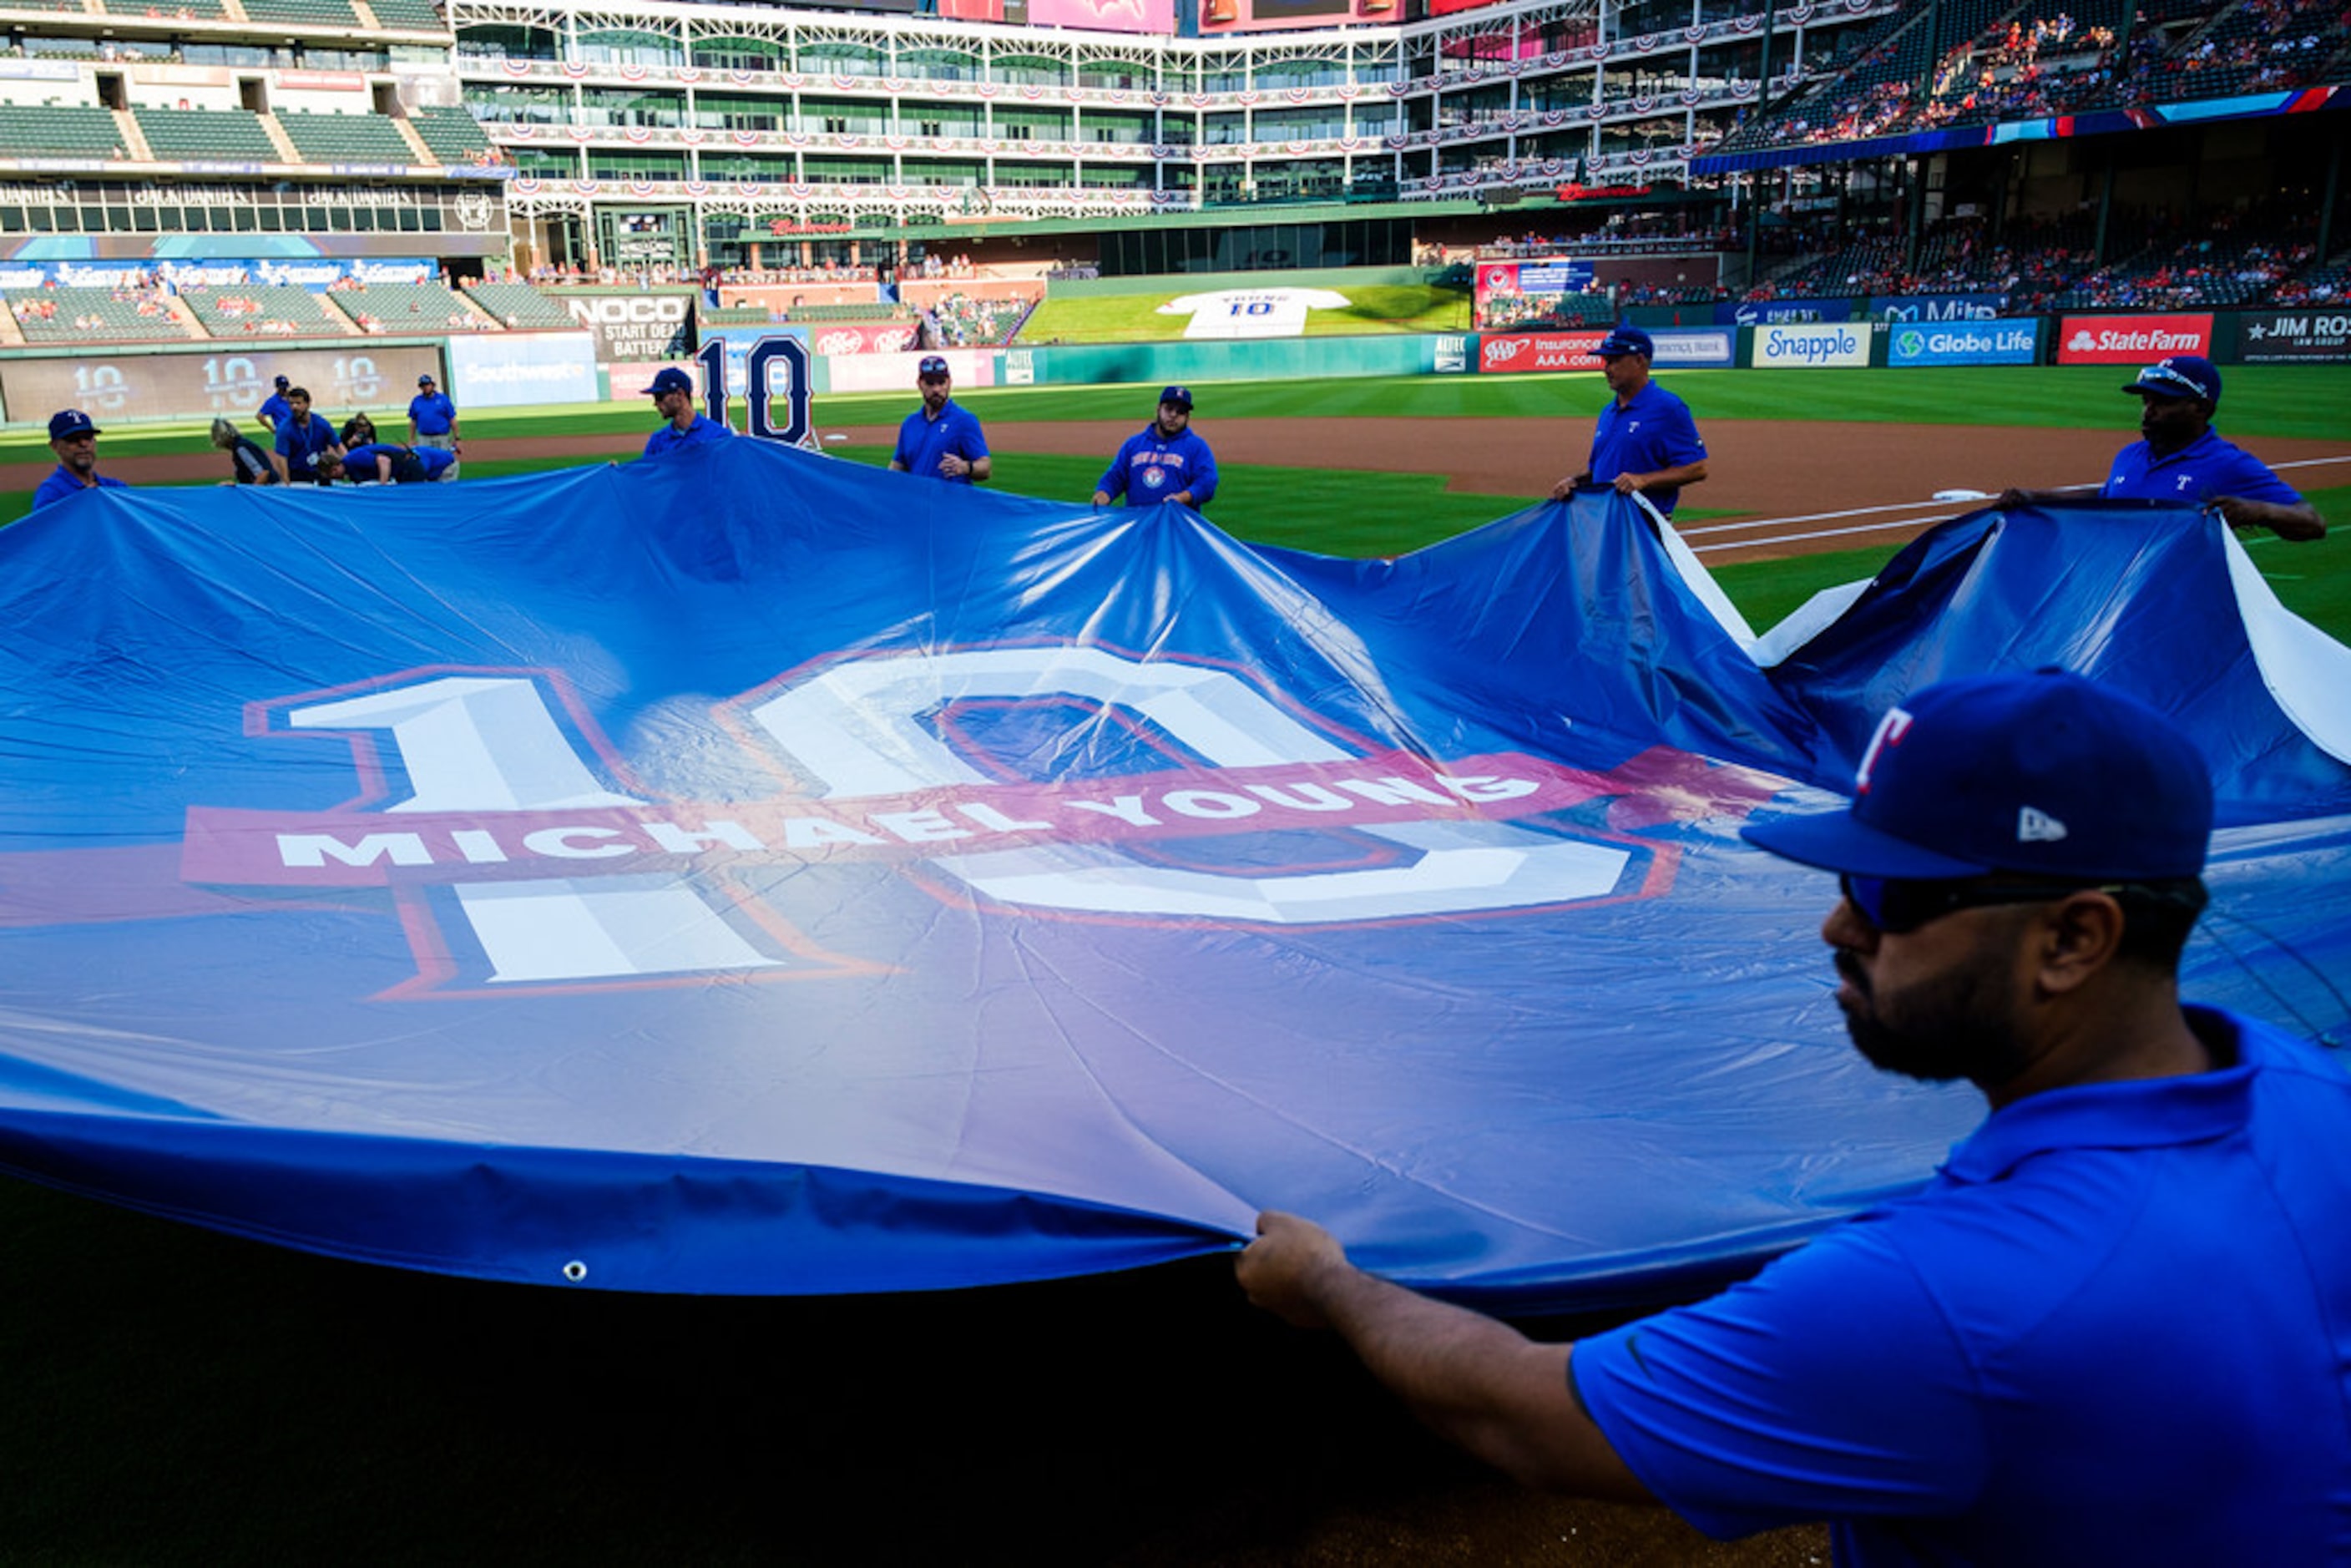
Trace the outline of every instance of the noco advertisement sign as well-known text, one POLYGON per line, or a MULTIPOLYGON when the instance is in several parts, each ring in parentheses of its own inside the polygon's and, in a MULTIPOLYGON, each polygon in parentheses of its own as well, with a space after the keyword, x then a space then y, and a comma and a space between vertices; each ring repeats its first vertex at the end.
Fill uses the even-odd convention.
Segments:
POLYGON ((556 295, 565 309, 583 327, 597 335, 599 361, 606 364, 691 359, 696 349, 695 291, 653 292, 633 289, 610 291, 564 290, 556 295))
POLYGON ((2139 364, 2173 354, 2210 355, 2213 338, 2213 318, 2210 313, 2080 317, 2063 317, 2058 329, 2056 360, 2059 364, 2139 364))
POLYGON ((2248 313, 2239 317, 2240 359, 2248 363, 2317 362, 2351 362, 2351 306, 2325 308, 2276 309, 2248 313))
POLYGON ((2039 325, 2034 320, 1949 320, 1928 324, 1899 324, 1890 327, 1888 363, 1895 367, 2012 364, 2035 363, 2039 325))

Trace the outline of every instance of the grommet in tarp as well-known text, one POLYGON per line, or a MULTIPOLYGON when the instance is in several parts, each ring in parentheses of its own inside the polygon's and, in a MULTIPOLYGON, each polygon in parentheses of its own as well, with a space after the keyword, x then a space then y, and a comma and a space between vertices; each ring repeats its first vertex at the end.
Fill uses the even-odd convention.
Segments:
POLYGON ((563 1278, 568 1281, 577 1283, 585 1280, 588 1273, 588 1268, 584 1261, 573 1259, 563 1265, 561 1270, 563 1278))

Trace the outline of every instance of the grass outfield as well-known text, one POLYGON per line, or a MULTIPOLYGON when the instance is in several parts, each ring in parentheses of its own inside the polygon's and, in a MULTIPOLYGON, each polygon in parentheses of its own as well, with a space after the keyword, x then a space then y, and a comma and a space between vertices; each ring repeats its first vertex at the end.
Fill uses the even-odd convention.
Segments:
MULTIPOLYGON (((1174 287, 1169 293, 1048 299, 1040 303, 1022 329, 1020 345, 1128 343, 1181 340, 1192 318, 1157 313, 1159 306, 1184 291, 1174 287)), ((1329 336, 1376 333, 1439 333, 1468 330, 1473 304, 1468 290, 1424 285, 1351 286, 1343 291, 1351 303, 1346 308, 1309 312, 1304 335, 1329 336)))

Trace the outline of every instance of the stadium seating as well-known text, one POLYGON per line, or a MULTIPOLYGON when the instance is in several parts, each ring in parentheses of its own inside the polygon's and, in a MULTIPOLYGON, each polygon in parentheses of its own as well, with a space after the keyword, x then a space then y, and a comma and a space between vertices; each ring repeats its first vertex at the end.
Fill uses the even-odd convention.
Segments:
POLYGON ((0 153, 55 157, 119 157, 123 136, 109 110, 87 106, 46 106, 0 105, 0 153))
POLYGON ((334 303, 366 332, 398 334, 496 329, 487 317, 473 310, 446 287, 436 282, 418 284, 378 283, 334 293, 334 303))
POLYGON ((316 27, 354 29, 358 26, 358 16, 343 0, 241 0, 247 16, 256 21, 286 23, 316 27))
POLYGON ((511 328, 574 328, 577 323, 563 307, 528 284, 519 282, 477 282, 465 291, 475 304, 511 328))
POLYGON ((414 164, 416 153, 391 119, 378 114, 331 114, 284 111, 277 115, 277 120, 306 162, 329 163, 414 164))
POLYGON ((472 115, 461 109, 426 107, 411 110, 410 124, 438 161, 447 165, 476 165, 498 160, 492 140, 472 115))
MULTIPOLYGON (((102 8, 108 16, 148 19, 165 18, 186 19, 224 19, 227 14, 220 0, 105 0, 102 8)), ((61 5, 56 8, 79 10, 79 5, 68 6, 61 5)))
POLYGON ((370 9, 382 26, 446 34, 449 30, 449 24, 439 9, 428 0, 368 0, 370 9))
POLYGON ((246 284, 218 287, 182 286, 181 298, 213 337, 228 340, 264 336, 337 336, 350 331, 349 321, 325 306, 320 297, 297 286, 246 284))
POLYGON ((5 301, 27 343, 92 341, 134 341, 188 337, 186 329, 155 291, 81 287, 61 287, 12 293, 5 301))
POLYGON ((956 347, 993 346, 1008 342, 1029 312, 1029 302, 1016 298, 980 298, 958 292, 943 296, 929 313, 946 344, 956 347))
POLYGON ((283 156, 256 116, 248 110, 138 108, 133 112, 141 133, 155 157, 162 160, 240 161, 275 163, 283 162, 283 156))

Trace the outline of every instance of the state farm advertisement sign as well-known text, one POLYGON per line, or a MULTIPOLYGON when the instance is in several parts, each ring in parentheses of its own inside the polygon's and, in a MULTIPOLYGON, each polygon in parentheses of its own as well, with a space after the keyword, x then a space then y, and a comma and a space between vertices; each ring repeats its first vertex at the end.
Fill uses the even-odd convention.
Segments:
POLYGON ((901 352, 914 349, 917 328, 914 323, 898 324, 849 325, 821 324, 808 327, 810 347, 820 355, 835 356, 901 352))
POLYGON ((2140 364, 2172 354, 2210 355, 2214 317, 2204 314, 2066 317, 2060 323, 2057 361, 2061 364, 2140 364))
POLYGON ((1606 334, 1603 330, 1554 333, 1488 334, 1479 339, 1479 369, 1485 372, 1586 371, 1602 370, 1603 363, 1594 351, 1606 334))

